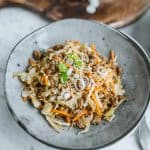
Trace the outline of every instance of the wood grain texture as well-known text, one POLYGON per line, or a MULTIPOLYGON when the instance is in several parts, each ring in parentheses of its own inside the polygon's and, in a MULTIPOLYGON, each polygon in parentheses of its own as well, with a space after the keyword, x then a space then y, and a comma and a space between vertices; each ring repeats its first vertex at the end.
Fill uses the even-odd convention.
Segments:
POLYGON ((24 6, 31 9, 39 12, 43 14, 48 18, 52 20, 58 20, 64 18, 81 18, 92 19, 103 22, 107 24, 109 24, 114 27, 120 27, 129 23, 133 21, 139 17, 143 12, 149 8, 150 4, 150 0, 101 0, 101 4, 97 9, 96 13, 91 15, 86 13, 86 6, 88 5, 88 1, 86 0, 0 0, 0 7, 5 7, 9 5, 13 5, 24 6))

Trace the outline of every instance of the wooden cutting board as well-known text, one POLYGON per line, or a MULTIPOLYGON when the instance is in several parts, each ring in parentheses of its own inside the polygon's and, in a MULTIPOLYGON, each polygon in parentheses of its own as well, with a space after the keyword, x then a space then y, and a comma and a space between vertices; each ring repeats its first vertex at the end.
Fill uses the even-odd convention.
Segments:
POLYGON ((120 27, 129 24, 140 16, 149 8, 150 4, 150 0, 100 0, 101 4, 97 9, 96 13, 94 14, 90 14, 86 13, 86 6, 88 5, 88 1, 86 0, 0 0, 0 7, 13 6, 11 5, 23 6, 41 13, 48 18, 52 20, 58 20, 64 18, 71 18, 69 17, 80 18, 93 19, 110 25, 113 27, 120 27))

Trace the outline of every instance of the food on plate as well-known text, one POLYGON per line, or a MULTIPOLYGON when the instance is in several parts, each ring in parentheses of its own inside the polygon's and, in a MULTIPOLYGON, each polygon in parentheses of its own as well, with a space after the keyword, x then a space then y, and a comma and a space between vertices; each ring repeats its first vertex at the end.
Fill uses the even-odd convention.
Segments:
POLYGON ((56 45, 46 50, 41 51, 37 50, 33 52, 33 57, 29 58, 29 62, 26 71, 18 73, 14 73, 14 76, 17 76, 20 80, 23 86, 22 95, 23 100, 31 102, 35 108, 39 109, 49 123, 56 131, 60 132, 63 126, 73 126, 82 129, 80 133, 88 132, 91 124, 95 125, 101 123, 102 119, 110 121, 115 117, 114 113, 119 105, 125 100, 124 91, 121 80, 122 71, 117 62, 115 54, 113 50, 110 51, 110 58, 108 59, 100 55, 98 51, 96 50, 96 46, 92 43, 89 47, 87 44, 83 44, 78 41, 66 41, 65 43, 56 45))

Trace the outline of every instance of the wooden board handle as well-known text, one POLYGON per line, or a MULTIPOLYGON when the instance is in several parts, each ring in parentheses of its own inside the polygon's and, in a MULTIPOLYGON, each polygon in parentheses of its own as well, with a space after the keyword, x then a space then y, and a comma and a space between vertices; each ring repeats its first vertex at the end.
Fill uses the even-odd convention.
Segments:
POLYGON ((54 4, 55 0, 31 0, 33 1, 29 0, 0 0, 0 7, 4 7, 8 5, 19 5, 26 6, 37 11, 42 12, 46 11, 48 9, 54 4))
POLYGON ((24 6, 31 9, 41 13, 51 20, 58 20, 64 18, 82 18, 96 20, 110 25, 114 27, 120 27, 127 24, 131 22, 140 16, 143 12, 149 8, 150 4, 150 0, 101 0, 101 3, 94 14, 89 14, 86 12, 86 8, 88 4, 88 0, 0 0, 0 7, 4 7, 4 6, 16 4, 19 6, 24 6))

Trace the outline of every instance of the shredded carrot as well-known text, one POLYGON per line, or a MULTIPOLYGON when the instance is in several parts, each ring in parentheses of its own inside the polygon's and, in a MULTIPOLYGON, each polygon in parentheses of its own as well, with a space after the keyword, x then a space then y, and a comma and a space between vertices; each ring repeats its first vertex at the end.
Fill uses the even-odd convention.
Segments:
POLYGON ((77 121, 78 120, 84 115, 88 113, 86 109, 85 109, 82 111, 73 118, 73 122, 77 121))
MULTIPOLYGON (((88 86, 84 89, 87 91, 89 91, 91 88, 91 86, 88 86)), ((86 94, 88 93, 84 93, 82 94, 86 94)))
POLYGON ((64 63, 68 68, 73 67, 69 64, 64 62, 64 63))
POLYGON ((100 86, 96 86, 94 89, 94 91, 99 91, 103 88, 100 86))
POLYGON ((97 100, 94 94, 92 94, 92 98, 96 106, 96 110, 98 115, 101 117, 102 116, 102 112, 99 105, 97 100))
POLYGON ((71 117, 66 117, 66 121, 69 123, 71 123, 71 117))
POLYGON ((40 80, 41 84, 44 85, 48 86, 49 85, 49 81, 48 76, 44 75, 43 75, 40 80))
POLYGON ((63 115, 67 117, 71 117, 73 116, 66 111, 62 110, 53 109, 50 111, 59 115, 63 115))
POLYGON ((53 59, 57 61, 61 60, 60 59, 59 57, 55 56, 53 56, 53 59))
POLYGON ((95 44, 91 44, 90 47, 94 52, 96 49, 96 48, 95 44))
POLYGON ((100 56, 94 55, 94 59, 95 57, 94 62, 96 64, 98 64, 100 62, 99 57, 100 56))
POLYGON ((97 80, 98 76, 94 76, 91 72, 85 72, 85 75, 89 77, 89 78, 93 78, 94 80, 99 81, 97 80))
POLYGON ((111 50, 110 53, 110 57, 113 62, 115 58, 115 54, 113 50, 111 50))
POLYGON ((85 75, 89 77, 92 76, 92 72, 85 72, 85 75))
MULTIPOLYGON (((94 92, 104 92, 102 93, 106 94, 106 92, 100 85, 98 88, 97 86, 94 90, 94 92)), ((94 93, 93 95, 95 96, 94 93)))
POLYGON ((94 55, 95 59, 95 64, 98 64, 99 62, 99 58, 97 50, 96 52, 96 48, 95 44, 91 44, 90 47, 94 53, 95 54, 97 55, 94 55))

